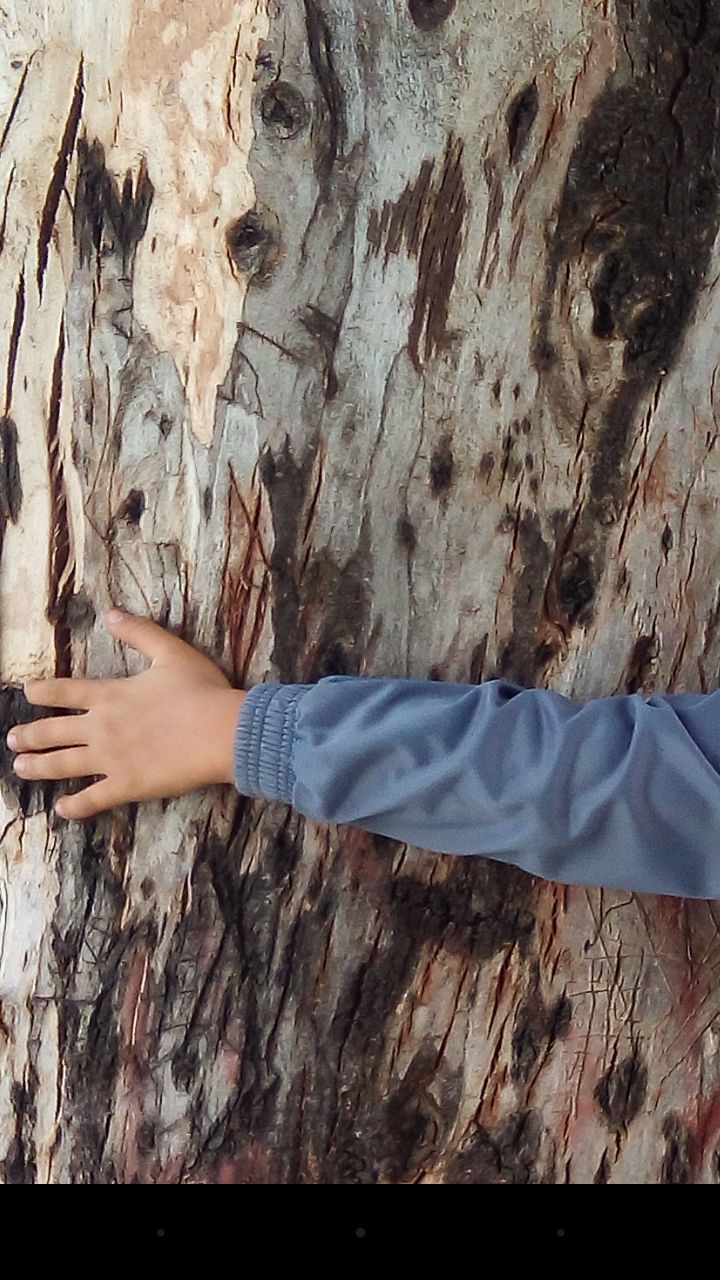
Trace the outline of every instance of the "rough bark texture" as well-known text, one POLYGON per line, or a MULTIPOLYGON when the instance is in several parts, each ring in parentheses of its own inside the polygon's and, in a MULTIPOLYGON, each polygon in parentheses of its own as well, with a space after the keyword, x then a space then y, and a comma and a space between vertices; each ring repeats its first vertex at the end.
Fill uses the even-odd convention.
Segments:
POLYGON ((4 29, 0 169, 5 405, 0 425, 0 850, 27 903, 26 952, 18 995, 0 1006, 0 1173, 9 1182, 717 1182, 720 1178, 720 919, 718 904, 554 886, 488 860, 446 858, 349 828, 327 827, 225 788, 68 825, 51 814, 56 787, 19 782, 9 769, 4 727, 33 715, 18 685, 28 675, 102 675, 142 669, 142 659, 114 648, 97 615, 113 600, 157 617, 214 657, 239 686, 347 673, 477 681, 500 677, 586 699, 618 693, 710 691, 719 684, 717 375, 720 0, 572 0, 457 3, 453 0, 290 0, 266 13, 260 0, 97 5, 68 18, 59 3, 12 7, 4 29))

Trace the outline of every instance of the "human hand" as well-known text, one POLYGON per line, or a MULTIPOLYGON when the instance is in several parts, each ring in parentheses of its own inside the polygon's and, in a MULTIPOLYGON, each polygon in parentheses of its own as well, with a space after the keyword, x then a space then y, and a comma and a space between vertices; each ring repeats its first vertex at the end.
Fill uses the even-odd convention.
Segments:
POLYGON ((236 723, 246 692, 234 689, 219 668, 206 656, 150 619, 125 613, 116 622, 109 612, 106 625, 114 636, 152 661, 150 669, 128 678, 93 679, 71 678, 26 681, 24 691, 28 703, 85 712, 81 715, 46 718, 13 727, 7 738, 9 748, 21 751, 13 767, 22 779, 39 780, 104 776, 101 780, 55 803, 56 812, 69 819, 83 820, 125 803, 178 796, 193 790, 234 781, 232 758, 236 723))

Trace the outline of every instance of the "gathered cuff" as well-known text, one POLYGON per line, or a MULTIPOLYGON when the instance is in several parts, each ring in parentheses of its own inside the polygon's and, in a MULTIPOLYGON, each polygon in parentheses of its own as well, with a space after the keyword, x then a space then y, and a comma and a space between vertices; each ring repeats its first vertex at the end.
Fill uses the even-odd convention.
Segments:
POLYGON ((297 709, 301 698, 314 686, 310 683, 302 684, 268 682, 251 687, 242 703, 237 723, 233 755, 233 762, 236 788, 242 793, 291 804, 295 780, 292 763, 297 709))

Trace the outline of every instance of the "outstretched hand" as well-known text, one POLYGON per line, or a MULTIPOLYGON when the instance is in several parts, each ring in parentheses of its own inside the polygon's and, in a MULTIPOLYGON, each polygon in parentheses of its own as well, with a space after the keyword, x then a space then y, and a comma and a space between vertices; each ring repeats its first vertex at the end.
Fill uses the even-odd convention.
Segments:
POLYGON ((7 738, 9 748, 20 751, 13 765, 19 777, 30 780, 77 778, 101 775, 103 779, 57 802, 54 809, 65 818, 82 820, 128 802, 176 797, 196 789, 234 781, 232 759, 235 729, 245 692, 234 688, 212 660, 150 619, 122 613, 116 621, 111 610, 106 624, 114 636, 152 661, 150 669, 128 678, 91 679, 73 678, 28 680, 24 686, 25 698, 33 705, 63 708, 85 714, 43 719, 13 727, 7 738))

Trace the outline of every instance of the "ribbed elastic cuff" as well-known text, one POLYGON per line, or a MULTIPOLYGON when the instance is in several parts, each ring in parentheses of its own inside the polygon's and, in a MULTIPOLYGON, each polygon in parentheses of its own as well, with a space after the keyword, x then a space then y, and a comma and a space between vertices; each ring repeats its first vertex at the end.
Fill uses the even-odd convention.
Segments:
POLYGON ((291 804, 295 780, 292 768, 292 755, 297 707, 302 696, 315 686, 308 684, 268 682, 251 687, 242 703, 236 730, 233 757, 235 784, 239 792, 291 804))

